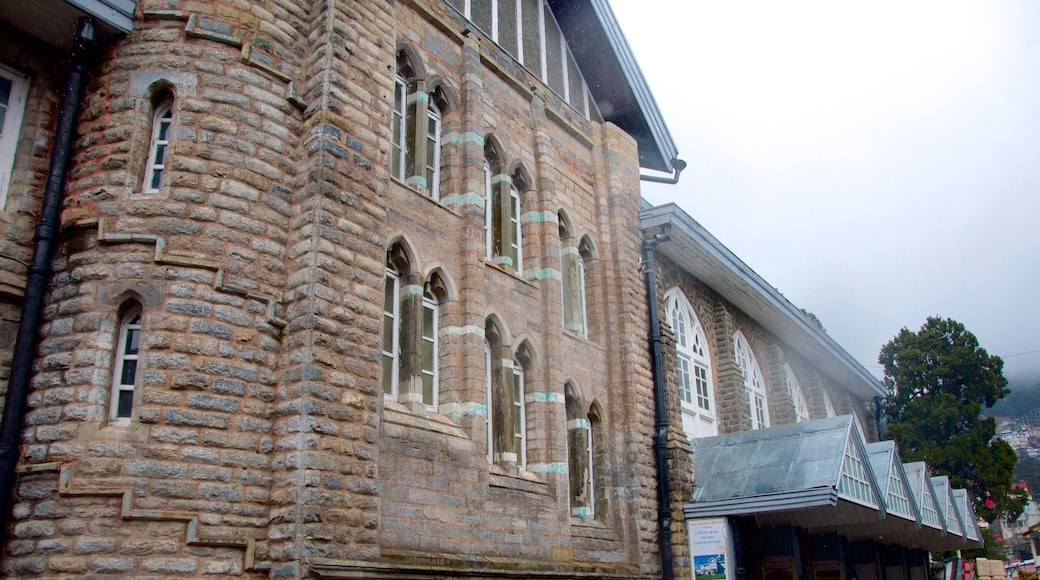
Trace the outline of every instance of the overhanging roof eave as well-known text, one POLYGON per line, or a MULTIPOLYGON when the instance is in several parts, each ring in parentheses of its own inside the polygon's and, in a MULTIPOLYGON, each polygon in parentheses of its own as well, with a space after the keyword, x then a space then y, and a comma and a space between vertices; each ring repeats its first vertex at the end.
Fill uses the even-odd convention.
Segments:
POLYGON ((675 204, 671 203, 644 209, 640 214, 643 229, 650 229, 667 224, 671 227, 671 241, 660 245, 657 250, 695 276, 786 342, 830 376, 860 397, 869 398, 886 395, 884 386, 832 338, 805 317, 800 310, 756 273, 702 226, 675 204))

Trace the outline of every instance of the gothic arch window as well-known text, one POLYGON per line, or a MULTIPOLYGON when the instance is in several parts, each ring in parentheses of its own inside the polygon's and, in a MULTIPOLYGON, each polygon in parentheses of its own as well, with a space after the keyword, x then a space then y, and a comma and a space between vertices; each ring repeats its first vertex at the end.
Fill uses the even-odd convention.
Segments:
POLYGON ((160 90, 153 99, 153 113, 149 146, 142 187, 142 193, 157 193, 163 182, 163 177, 167 165, 170 141, 172 131, 174 98, 168 90, 160 90))
POLYGON ((399 393, 399 377, 401 348, 400 344, 401 322, 401 279, 407 263, 400 259, 403 252, 396 252, 392 249, 388 254, 385 272, 383 322, 382 357, 382 379, 384 395, 396 401, 399 393))
POLYGON ((407 47, 398 51, 394 87, 393 107, 391 125, 391 176, 435 199, 439 198, 442 117, 447 106, 443 93, 438 87, 431 87, 429 91, 418 60, 407 47))
POLYGON ((796 422, 808 422, 810 418, 809 408, 803 391, 790 365, 785 363, 784 368, 784 373, 786 385, 794 407, 796 422))
POLYGON ((531 357, 525 344, 521 344, 514 356, 512 363, 512 382, 509 392, 509 411, 512 416, 512 431, 511 435, 512 441, 512 451, 515 456, 515 462, 522 469, 526 468, 527 458, 527 427, 526 404, 526 374, 531 361, 531 357))
MULTIPOLYGON (((565 212, 561 211, 558 214, 559 227, 562 288, 563 298, 564 328, 586 337, 588 336, 588 329, 586 299, 586 273, 585 260, 591 256, 591 247, 587 246, 583 249, 576 240, 569 220, 565 212)), ((586 237, 581 244, 589 244, 586 237)))
POLYGON ((593 480, 593 434, 589 418, 583 415, 580 401, 572 384, 568 382, 564 386, 568 442, 568 464, 569 498, 572 517, 586 518, 593 516, 595 502, 593 480))
POLYGON ((751 419, 751 430, 770 427, 766 389, 761 369, 753 352, 747 340, 741 331, 737 331, 734 337, 734 348, 736 361, 741 373, 747 397, 751 419))
POLYGON ((835 408, 831 399, 825 389, 821 389, 822 396, 824 407, 826 417, 833 417, 837 415, 835 408))
POLYGON ((120 318, 113 368, 110 401, 109 424, 124 426, 130 424, 132 415, 140 349, 142 325, 142 310, 139 304, 132 302, 124 307, 124 311, 120 318))
POLYGON ((419 352, 421 388, 421 401, 427 407, 435 410, 438 404, 439 396, 439 365, 440 351, 439 328, 440 307, 447 294, 445 286, 439 274, 432 274, 424 285, 421 313, 419 347, 419 352))
POLYGON ((691 305, 681 290, 673 287, 666 295, 666 312, 675 336, 676 348, 676 369, 683 428, 689 438, 718 435, 718 427, 712 382, 711 359, 705 332, 691 305))

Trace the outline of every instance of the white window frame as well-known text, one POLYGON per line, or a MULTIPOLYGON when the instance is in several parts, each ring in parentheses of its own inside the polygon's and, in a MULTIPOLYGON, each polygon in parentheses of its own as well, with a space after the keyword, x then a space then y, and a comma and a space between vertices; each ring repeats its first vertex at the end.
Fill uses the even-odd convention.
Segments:
POLYGON ((769 427, 770 423, 766 390, 762 372, 755 356, 746 338, 740 330, 734 336, 734 352, 737 363, 742 375, 751 417, 751 429, 755 430, 769 427))
POLYGON ((786 385, 791 398, 795 413, 795 419, 797 423, 806 422, 811 420, 808 404, 797 378, 789 364, 785 363, 784 368, 786 385))
POLYGON ((523 268, 523 241, 521 211, 521 202, 519 190, 511 182, 510 187, 510 198, 511 210, 509 218, 512 228, 512 235, 510 239, 511 249, 515 251, 516 258, 516 262, 513 266, 517 274, 522 276, 523 268))
POLYGON ((173 98, 168 98, 156 103, 153 115, 148 158, 146 164, 142 186, 142 193, 154 193, 159 191, 169 155, 173 118, 173 98), (157 159, 160 148, 163 152, 162 159, 157 159), (158 173, 159 183, 154 185, 158 173))
POLYGON ((381 361, 390 360, 390 392, 386 391, 385 375, 383 389, 385 397, 396 401, 399 395, 400 327, 400 276, 398 272, 388 267, 385 272, 385 280, 384 284, 388 285, 392 284, 392 302, 388 310, 386 302, 386 288, 384 288, 384 297, 383 324, 384 332, 382 348, 381 361), (386 319, 392 320, 391 327, 392 331, 389 344, 385 335, 386 319), (387 346, 391 347, 389 352, 387 346))
POLYGON ((493 432, 493 384, 492 361, 492 350, 490 342, 485 338, 486 394, 486 421, 487 443, 487 458, 489 463, 494 463, 493 432))
POLYGON ((12 174, 17 151, 17 147, 23 122, 29 87, 29 80, 27 76, 13 69, 0 65, 0 77, 11 82, 11 88, 4 120, 4 126, 0 128, 0 210, 5 208, 9 193, 12 174))
POLYGON ((391 169, 392 177, 401 181, 405 180, 405 169, 407 150, 407 130, 408 84, 401 74, 395 75, 394 99, 391 130, 392 134, 391 169), (397 122, 398 130, 393 132, 393 122, 397 122), (396 172, 393 165, 396 158, 397 164, 396 172))
POLYGON ((586 416, 587 436, 587 441, 588 465, 586 481, 588 502, 586 506, 588 517, 595 517, 595 504, 596 500, 594 483, 595 477, 594 448, 594 433, 591 417, 586 416))
POLYGON ((136 378, 139 373, 140 347, 142 335, 142 310, 138 305, 129 310, 121 317, 115 350, 109 406, 109 424, 115 426, 130 426, 133 414, 133 400, 136 382, 136 378), (131 398, 131 405, 130 414, 123 416, 119 415, 119 407, 120 395, 129 391, 131 398), (130 364, 134 365, 134 381, 128 384, 121 381, 126 368, 130 364), (127 353, 131 332, 137 332, 137 352, 127 353))
POLYGON ((666 293, 666 312, 675 337, 677 377, 682 412, 693 418, 697 426, 697 433, 687 433, 688 437, 711 436, 719 434, 712 377, 710 352, 704 330, 690 303, 679 288, 673 288, 666 293), (708 433, 699 432, 702 426, 708 426, 708 433))
POLYGON ((484 171, 485 193, 485 257, 490 260, 493 256, 493 250, 492 246, 493 234, 492 230, 494 221, 493 216, 494 209, 492 203, 493 198, 492 193, 492 178, 490 161, 485 158, 483 167, 484 171))
POLYGON ((429 196, 434 199, 439 199, 440 164, 441 148, 441 122, 442 118, 440 110, 433 101, 429 101, 427 107, 427 162, 425 163, 426 171, 424 177, 429 181, 426 185, 429 196), (432 150, 432 167, 429 163, 432 150), (431 132, 431 122, 433 126, 431 132))
POLYGON ((586 274, 585 261, 584 257, 581 253, 579 244, 579 250, 576 264, 578 271, 578 295, 580 315, 582 326, 582 336, 588 338, 589 334, 587 310, 586 287, 586 274))
POLYGON ((513 435, 514 445, 518 446, 516 459, 518 467, 522 469, 526 469, 526 423, 525 400, 526 395, 525 390, 525 374, 523 366, 518 361, 514 360, 512 370, 514 383, 511 392, 512 404, 514 409, 518 409, 518 420, 515 426, 515 431, 513 435))
POLYGON ((425 406, 435 411, 438 405, 439 385, 439 339, 438 335, 439 327, 439 304, 435 295, 433 295, 427 282, 424 293, 422 305, 421 341, 423 345, 420 350, 421 368, 421 374, 430 377, 432 385, 431 402, 426 402, 425 397, 425 388, 421 394, 425 406), (423 355, 426 342, 431 344, 432 360, 426 361, 423 355), (431 321, 432 328, 427 328, 426 321, 427 310, 431 312, 431 321), (430 368, 426 369, 428 362, 430 368))
POLYGON ((821 389, 823 397, 823 403, 826 417, 833 417, 837 415, 836 410, 831 399, 825 389, 821 389))

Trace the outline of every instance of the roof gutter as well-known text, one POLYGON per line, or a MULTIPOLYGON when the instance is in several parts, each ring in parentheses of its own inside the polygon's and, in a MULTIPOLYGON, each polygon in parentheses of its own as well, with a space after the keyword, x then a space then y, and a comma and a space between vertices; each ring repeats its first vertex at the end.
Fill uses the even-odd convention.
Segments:
POLYGON ((639 176, 641 181, 674 185, 678 182, 681 172, 687 167, 687 163, 683 160, 675 157, 671 162, 674 172, 672 177, 664 177, 642 174, 639 176))
POLYGON ((29 267, 0 430, 0 546, 4 546, 5 536, 12 513, 13 497, 16 481, 16 469, 20 454, 21 432, 42 317, 43 306, 48 290, 53 253, 56 245, 67 170, 71 156, 76 123, 97 39, 97 27, 92 17, 79 18, 55 131, 49 170, 41 204, 39 221, 35 228, 33 254, 29 267))

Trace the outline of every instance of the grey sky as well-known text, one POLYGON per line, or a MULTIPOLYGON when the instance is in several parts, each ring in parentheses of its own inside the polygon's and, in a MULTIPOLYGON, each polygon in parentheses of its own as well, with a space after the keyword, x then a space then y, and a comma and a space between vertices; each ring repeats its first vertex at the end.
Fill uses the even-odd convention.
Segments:
POLYGON ((1040 352, 1011 356, 1040 349, 1040 315, 1037 223, 1040 183, 1040 3, 1027 0, 833 2, 809 1, 609 0, 688 165, 678 186, 643 185, 643 195, 656 204, 675 201, 795 304, 817 314, 831 335, 862 363, 881 376, 876 360, 879 348, 905 326, 917 330, 931 314, 964 322, 990 353, 1006 357, 1006 376, 1040 375, 1040 352))

